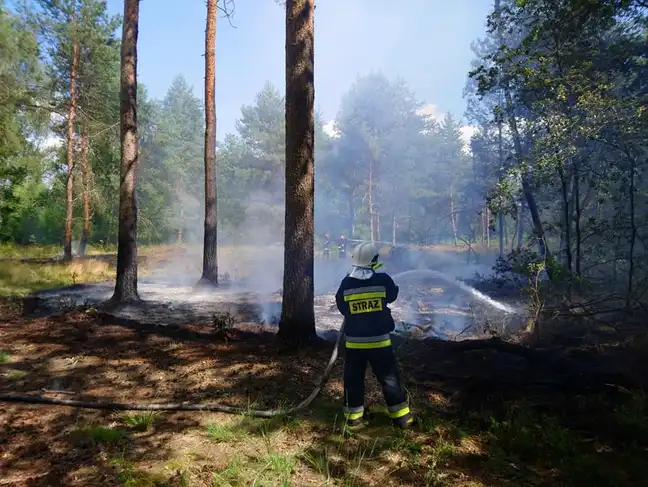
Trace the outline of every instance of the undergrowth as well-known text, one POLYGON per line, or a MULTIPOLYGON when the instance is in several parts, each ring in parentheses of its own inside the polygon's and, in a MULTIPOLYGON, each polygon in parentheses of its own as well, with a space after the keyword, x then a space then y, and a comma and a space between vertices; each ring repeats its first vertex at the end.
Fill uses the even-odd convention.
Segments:
MULTIPOLYGON (((182 435, 203 437, 207 442, 193 441, 194 448, 166 461, 161 468, 142 470, 136 457, 125 457, 123 453, 132 439, 122 430, 93 425, 85 430, 96 443, 111 445, 115 452, 112 463, 116 470, 120 485, 131 487, 158 486, 285 486, 332 485, 361 487, 399 485, 447 487, 463 486, 550 485, 569 487, 630 487, 643 478, 646 455, 640 448, 607 441, 596 433, 569 428, 568 420, 559 413, 536 412, 533 404, 509 403, 504 409, 472 411, 468 416, 445 420, 420 404, 418 428, 410 431, 400 431, 375 416, 364 429, 346 433, 340 425, 322 422, 315 413, 299 419, 279 418, 264 420, 241 416, 212 415, 201 431, 184 431, 182 435)), ((614 416, 617 421, 643 428, 646 423, 646 397, 640 393, 619 407, 614 416)))
POLYGON ((84 260, 82 261, 73 261, 67 264, 57 263, 47 264, 0 261, 0 296, 19 295, 26 295, 39 290, 55 288, 76 284, 95 282, 114 279, 115 275, 115 270, 111 268, 107 262, 95 260, 84 260))

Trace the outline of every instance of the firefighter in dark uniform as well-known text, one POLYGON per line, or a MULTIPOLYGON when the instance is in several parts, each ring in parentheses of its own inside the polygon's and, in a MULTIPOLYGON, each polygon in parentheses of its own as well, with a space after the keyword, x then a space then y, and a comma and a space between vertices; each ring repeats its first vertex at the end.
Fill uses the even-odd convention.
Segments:
POLYGON ((329 259, 330 255, 330 244, 331 244, 329 232, 324 235, 323 251, 323 255, 325 259, 329 259))
POLYGON ((398 427, 407 428, 415 422, 410 411, 390 337, 390 333, 394 331, 395 324, 387 304, 395 301, 398 296, 399 288, 388 274, 374 272, 379 266, 377 248, 372 243, 361 243, 353 250, 352 259, 353 266, 351 271, 342 281, 336 295, 337 307, 346 319, 344 340, 346 351, 344 378, 344 392, 345 396, 344 415, 350 427, 363 424, 365 371, 367 362, 381 385, 390 418, 398 427))
POLYGON ((341 259, 346 259, 347 243, 347 242, 346 238, 342 235, 341 235, 338 242, 338 258, 341 259))

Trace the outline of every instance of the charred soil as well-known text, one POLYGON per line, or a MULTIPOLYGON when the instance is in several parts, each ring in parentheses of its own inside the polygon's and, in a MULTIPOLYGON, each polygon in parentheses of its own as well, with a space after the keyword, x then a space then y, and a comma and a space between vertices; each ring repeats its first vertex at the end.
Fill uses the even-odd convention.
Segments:
MULTIPOLYGON (((644 339, 587 346, 534 349, 495 340, 452 342, 406 340, 397 350, 413 407, 420 420, 416 430, 405 432, 395 431, 379 411, 370 415, 366 430, 347 432, 338 412, 342 401, 342 359, 312 409, 300 417, 265 420, 214 413, 130 413, 71 409, 66 407, 7 404, 0 405, 0 485, 24 486, 281 485, 356 485, 441 485, 454 486, 554 485, 642 486, 647 458, 648 415, 641 374, 648 363, 644 339)), ((90 308, 34 318, 23 316, 19 301, 5 300, 0 311, 0 394, 49 395, 53 397, 130 402, 215 402, 258 409, 296 403, 311 391, 331 352, 331 345, 287 353, 272 333, 241 316, 235 325, 160 327, 115 320, 90 308)), ((370 409, 381 403, 379 387, 371 377, 367 393, 370 409)))

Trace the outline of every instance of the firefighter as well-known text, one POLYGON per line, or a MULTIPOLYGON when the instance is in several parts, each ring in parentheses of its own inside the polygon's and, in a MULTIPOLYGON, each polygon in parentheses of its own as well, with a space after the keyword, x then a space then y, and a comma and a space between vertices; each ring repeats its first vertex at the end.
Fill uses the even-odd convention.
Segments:
POLYGON ((326 233, 324 236, 323 251, 323 255, 325 259, 329 259, 330 255, 330 245, 331 243, 330 238, 330 234, 326 233))
POLYGON ((389 333, 394 332, 395 324, 387 304, 395 301, 398 296, 399 288, 388 274, 375 272, 381 265, 378 261, 378 251, 373 244, 364 242, 355 247, 352 256, 352 269, 342 281, 336 294, 337 307, 346 319, 344 342, 346 350, 344 377, 344 413, 349 426, 363 425, 364 405, 364 387, 366 364, 369 363, 374 374, 381 385, 390 418, 398 427, 407 428, 415 422, 410 411, 389 333))
POLYGON ((341 235, 338 242, 338 258, 341 260, 346 258, 347 245, 347 241, 343 234, 341 235))

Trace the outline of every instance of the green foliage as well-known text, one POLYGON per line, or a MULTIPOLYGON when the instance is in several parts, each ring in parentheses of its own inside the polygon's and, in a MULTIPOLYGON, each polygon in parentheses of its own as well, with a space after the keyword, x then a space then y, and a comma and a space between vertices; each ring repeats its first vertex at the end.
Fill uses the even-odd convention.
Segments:
POLYGON ((552 280, 576 283, 582 278, 602 283, 607 289, 625 291, 629 301, 642 295, 648 270, 646 255, 641 244, 646 220, 645 154, 648 125, 641 109, 648 101, 648 85, 637 80, 645 77, 645 44, 646 28, 645 5, 640 2, 561 0, 557 2, 545 0, 511 1, 502 0, 500 11, 494 11, 489 20, 489 36, 474 47, 477 58, 468 87, 470 118, 480 125, 472 141, 473 156, 485 175, 497 175, 497 180, 485 179, 493 210, 519 217, 519 201, 538 205, 538 219, 533 223, 535 236, 545 235, 543 244, 554 254, 552 280), (528 186, 523 192, 521 183, 526 180, 528 186))
POLYGON ((134 429, 143 431, 150 430, 153 426, 155 421, 159 414, 154 411, 145 411, 136 413, 128 414, 124 416, 124 423, 128 426, 134 429))

